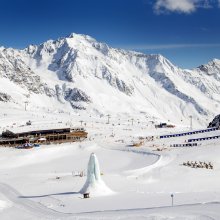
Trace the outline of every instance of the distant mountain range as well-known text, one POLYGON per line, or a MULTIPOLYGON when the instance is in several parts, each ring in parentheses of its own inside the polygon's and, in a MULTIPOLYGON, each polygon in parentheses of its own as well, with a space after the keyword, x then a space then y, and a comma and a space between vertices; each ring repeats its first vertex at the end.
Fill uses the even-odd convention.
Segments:
POLYGON ((220 60, 215 59, 206 65, 202 65, 192 70, 184 70, 174 66, 171 62, 161 55, 147 55, 135 52, 112 48, 106 44, 98 42, 94 39, 86 35, 72 34, 69 36, 55 40, 50 40, 39 45, 31 45, 22 50, 0 47, 0 104, 13 107, 20 108, 24 106, 24 102, 28 101, 29 108, 33 108, 42 107, 51 109, 82 110, 99 114, 115 114, 119 113, 136 114, 140 113, 155 117, 173 120, 188 117, 192 115, 199 118, 204 117, 213 116, 219 113, 220 105, 220 60))

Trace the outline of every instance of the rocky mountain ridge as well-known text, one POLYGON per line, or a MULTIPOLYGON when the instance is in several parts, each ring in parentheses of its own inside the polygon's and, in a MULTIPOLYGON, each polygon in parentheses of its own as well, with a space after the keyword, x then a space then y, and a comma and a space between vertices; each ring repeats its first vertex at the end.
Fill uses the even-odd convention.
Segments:
MULTIPOLYGON (((0 80, 7 81, 7 85, 3 85, 0 91, 9 97, 8 101, 15 99, 8 88, 8 84, 13 85, 20 91, 20 95, 23 99, 37 95, 45 97, 78 110, 83 110, 94 109, 99 112, 117 112, 115 107, 121 105, 117 110, 123 112, 141 112, 163 118, 170 112, 178 117, 188 117, 189 113, 199 116, 204 115, 214 115, 216 110, 220 104, 220 60, 215 59, 206 65, 202 65, 195 69, 191 70, 183 70, 175 66, 171 62, 161 55, 148 55, 135 52, 112 48, 106 44, 98 42, 89 36, 85 35, 72 34, 64 38, 60 38, 56 40, 50 40, 40 45, 31 45, 23 50, 18 50, 10 48, 0 48, 0 80)), ((35 100, 30 98, 30 102, 37 104, 35 100)), ((21 98, 21 102, 25 101, 21 98)))

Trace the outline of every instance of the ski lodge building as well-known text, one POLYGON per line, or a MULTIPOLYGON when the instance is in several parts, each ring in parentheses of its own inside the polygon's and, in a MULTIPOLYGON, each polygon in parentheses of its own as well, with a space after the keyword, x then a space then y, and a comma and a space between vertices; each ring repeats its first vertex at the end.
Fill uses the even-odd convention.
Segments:
POLYGON ((0 146, 6 146, 6 147, 10 146, 12 147, 20 145, 26 143, 40 143, 44 144, 61 143, 69 142, 82 141, 87 138, 87 134, 89 134, 83 129, 85 128, 57 128, 55 129, 36 130, 17 133, 9 130, 4 131, 0 137, 0 146))

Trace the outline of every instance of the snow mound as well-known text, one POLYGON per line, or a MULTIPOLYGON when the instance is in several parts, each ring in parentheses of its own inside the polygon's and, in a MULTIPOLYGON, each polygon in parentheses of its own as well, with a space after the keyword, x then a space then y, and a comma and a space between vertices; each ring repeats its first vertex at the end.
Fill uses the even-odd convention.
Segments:
POLYGON ((92 143, 90 142, 82 142, 84 143, 80 143, 78 146, 78 147, 80 150, 84 150, 92 152, 99 150, 101 148, 95 143, 90 144, 92 143))
POLYGON ((101 178, 99 164, 98 160, 95 154, 93 152, 90 156, 90 157, 87 170, 87 179, 83 187, 80 191, 80 193, 84 194, 85 193, 90 193, 91 196, 104 196, 109 195, 115 193, 110 189, 109 189, 101 178))
POLYGON ((7 201, 0 200, 0 211, 1 211, 12 206, 13 205, 9 203, 11 202, 5 202, 7 201))

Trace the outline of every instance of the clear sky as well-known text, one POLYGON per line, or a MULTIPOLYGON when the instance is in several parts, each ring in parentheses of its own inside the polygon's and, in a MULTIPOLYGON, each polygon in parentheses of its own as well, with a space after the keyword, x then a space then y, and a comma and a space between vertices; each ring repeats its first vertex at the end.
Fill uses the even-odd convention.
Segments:
POLYGON ((220 58, 220 0, 0 0, 0 46, 19 48, 23 48, 30 44, 39 44, 49 39, 56 39, 73 33, 87 34, 102 42, 109 44, 110 46, 139 51, 148 54, 160 53, 166 57, 172 62, 178 66, 186 68, 191 68, 205 63, 214 58, 220 58))

